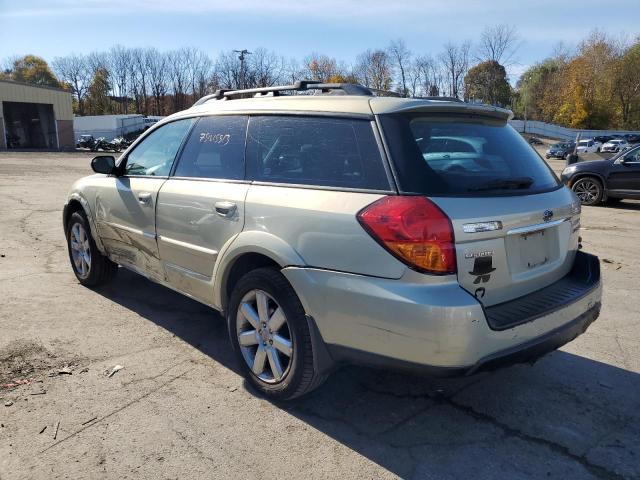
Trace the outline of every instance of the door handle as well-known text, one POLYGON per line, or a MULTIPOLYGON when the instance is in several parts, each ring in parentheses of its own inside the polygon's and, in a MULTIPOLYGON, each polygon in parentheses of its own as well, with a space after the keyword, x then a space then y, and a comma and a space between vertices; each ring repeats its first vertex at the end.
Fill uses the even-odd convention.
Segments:
POLYGON ((150 203, 152 198, 152 194, 148 192, 142 192, 138 194, 138 200, 140 204, 146 205, 150 203))
POLYGON ((228 201, 219 201, 214 204, 214 208, 217 214, 223 217, 229 217, 233 215, 236 210, 237 206, 235 203, 228 201))

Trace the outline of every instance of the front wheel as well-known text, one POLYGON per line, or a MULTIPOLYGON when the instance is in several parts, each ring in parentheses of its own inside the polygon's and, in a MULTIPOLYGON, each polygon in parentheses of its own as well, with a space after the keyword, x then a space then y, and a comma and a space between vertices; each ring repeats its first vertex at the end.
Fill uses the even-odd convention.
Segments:
POLYGON ((227 322, 231 342, 244 375, 247 379, 260 393, 274 400, 289 400, 308 393, 319 386, 326 377, 315 372, 313 357, 313 344, 304 310, 295 292, 282 273, 272 268, 259 268, 248 273, 240 279, 232 292, 227 313, 227 322))
POLYGON ((585 177, 579 179, 572 185, 572 189, 578 197, 583 205, 596 205, 601 201, 603 192, 602 185, 598 179, 591 177, 585 177))
POLYGON ((87 286, 96 286, 107 283, 115 276, 119 266, 101 254, 96 245, 94 240, 91 235, 87 219, 84 212, 74 212, 71 216, 67 225, 67 239, 69 256, 74 273, 81 284, 87 286))

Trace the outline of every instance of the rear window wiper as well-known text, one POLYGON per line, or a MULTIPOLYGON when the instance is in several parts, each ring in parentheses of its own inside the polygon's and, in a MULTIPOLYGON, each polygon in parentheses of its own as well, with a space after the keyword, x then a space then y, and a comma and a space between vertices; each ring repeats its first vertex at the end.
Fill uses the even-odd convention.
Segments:
POLYGON ((513 177, 515 178, 496 179, 476 187, 469 188, 468 191, 501 190, 508 189, 527 189, 534 183, 534 179, 530 177, 513 177))

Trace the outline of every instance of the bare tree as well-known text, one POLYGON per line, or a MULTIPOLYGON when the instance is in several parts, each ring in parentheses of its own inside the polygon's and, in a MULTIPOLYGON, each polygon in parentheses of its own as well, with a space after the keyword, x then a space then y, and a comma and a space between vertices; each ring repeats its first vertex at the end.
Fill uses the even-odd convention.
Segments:
POLYGON ((463 80, 469 66, 469 54, 471 45, 468 40, 460 45, 453 44, 451 41, 444 46, 445 50, 439 57, 446 79, 446 83, 448 87, 448 92, 450 96, 460 98, 462 97, 464 85, 463 80))
POLYGON ((78 111, 80 115, 84 115, 85 111, 84 104, 85 99, 92 77, 92 73, 89 67, 86 58, 82 55, 72 54, 65 57, 59 57, 55 58, 52 64, 54 71, 61 80, 69 84, 78 101, 78 111))
POLYGON ((116 99, 120 104, 122 113, 128 113, 128 105, 129 83, 130 76, 129 73, 131 61, 131 50, 121 45, 116 45, 110 49, 108 56, 108 69, 111 76, 114 80, 115 93, 116 99))
POLYGON ((442 82, 443 81, 440 66, 431 56, 418 56, 411 64, 408 76, 411 96, 437 96, 440 94, 442 82))
POLYGON ((172 51, 167 54, 167 65, 169 77, 171 82, 171 86, 173 98, 173 110, 178 111, 183 109, 185 105, 185 91, 188 81, 187 68, 188 70, 188 63, 185 52, 185 48, 180 50, 172 51))
POLYGON ((402 39, 393 40, 387 49, 392 59, 400 80, 398 81, 400 94, 405 97, 409 95, 409 91, 407 85, 407 70, 410 66, 411 57, 411 53, 402 39))
POLYGON ((147 50, 145 57, 145 67, 148 73, 151 92, 154 100, 154 115, 160 115, 164 114, 164 100, 168 87, 168 81, 167 64, 168 56, 153 48, 147 50))
POLYGON ((199 58, 196 64, 195 75, 195 84, 193 88, 194 100, 200 98, 208 93, 210 93, 219 87, 219 83, 217 82, 217 78, 214 74, 214 65, 212 59, 202 52, 199 52, 199 58))
POLYGON ((219 55, 215 65, 215 73, 219 80, 221 87, 227 89, 237 89, 241 88, 241 78, 242 74, 241 67, 241 63, 236 53, 232 51, 225 52, 221 52, 219 55))
POLYGON ((256 87, 267 87, 272 86, 282 81, 286 63, 285 60, 274 52, 270 52, 263 48, 259 48, 254 50, 249 59, 248 66, 248 75, 251 79, 251 83, 256 87))
POLYGON ((212 67, 212 62, 208 56, 198 49, 192 47, 179 50, 183 57, 183 63, 185 67, 186 82, 185 89, 185 95, 191 95, 193 100, 204 95, 204 91, 211 73, 212 67))
POLYGON ((388 53, 383 50, 370 50, 370 49, 358 55, 354 72, 360 83, 368 87, 379 90, 390 90, 392 83, 392 69, 391 60, 388 53))
POLYGON ((515 27, 505 24, 499 24, 492 26, 487 26, 482 33, 478 44, 476 53, 478 61, 494 61, 504 66, 513 65, 514 57, 521 45, 519 36, 515 27))

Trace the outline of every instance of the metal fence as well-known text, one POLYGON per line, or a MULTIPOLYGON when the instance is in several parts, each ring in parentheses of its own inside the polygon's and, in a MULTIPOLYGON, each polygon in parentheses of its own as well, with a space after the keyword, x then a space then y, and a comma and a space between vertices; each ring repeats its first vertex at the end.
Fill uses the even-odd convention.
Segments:
POLYGON ((578 133, 584 138, 599 136, 621 134, 640 134, 640 131, 610 130, 601 130, 573 129, 538 121, 511 120, 509 123, 519 132, 547 137, 555 139, 567 140, 571 140, 575 139, 578 133))

